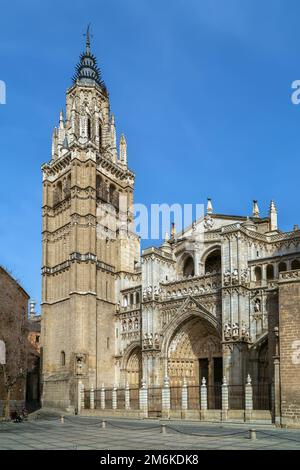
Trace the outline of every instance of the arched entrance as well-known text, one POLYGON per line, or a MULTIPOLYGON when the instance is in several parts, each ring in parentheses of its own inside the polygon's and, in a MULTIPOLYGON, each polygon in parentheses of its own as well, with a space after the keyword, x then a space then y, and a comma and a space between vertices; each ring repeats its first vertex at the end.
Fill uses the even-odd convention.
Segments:
POLYGON ((180 387, 185 379, 189 387, 189 397, 194 397, 199 402, 200 384, 205 377, 208 388, 208 404, 209 408, 219 409, 221 406, 221 390, 223 371, 221 337, 216 325, 216 321, 209 313, 203 314, 200 312, 194 313, 190 312, 183 315, 182 321, 178 320, 178 323, 169 339, 167 354, 167 374, 170 380, 170 387, 180 387))
POLYGON ((125 372, 125 382, 128 383, 130 387, 139 387, 141 383, 142 365, 142 355, 140 347, 135 347, 130 353, 127 362, 125 372))
POLYGON ((221 340, 216 329, 205 320, 196 316, 192 316, 180 325, 174 333, 169 344, 168 353, 168 375, 171 385, 181 385, 184 377, 189 385, 199 385, 204 376, 209 386, 222 381, 222 355, 221 340))

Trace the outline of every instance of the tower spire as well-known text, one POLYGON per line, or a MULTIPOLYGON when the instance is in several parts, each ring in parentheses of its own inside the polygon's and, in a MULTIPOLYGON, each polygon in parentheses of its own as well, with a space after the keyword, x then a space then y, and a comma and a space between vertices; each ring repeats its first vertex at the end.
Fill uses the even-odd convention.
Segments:
POLYGON ((86 46, 85 51, 81 54, 80 59, 75 71, 75 75, 73 76, 73 80, 74 84, 93 85, 97 84, 107 96, 108 95, 107 90, 105 84, 102 79, 100 69, 98 68, 97 61, 96 57, 91 53, 91 44, 90 37, 91 39, 90 28, 90 24, 88 24, 86 34, 85 32, 86 42, 86 46))

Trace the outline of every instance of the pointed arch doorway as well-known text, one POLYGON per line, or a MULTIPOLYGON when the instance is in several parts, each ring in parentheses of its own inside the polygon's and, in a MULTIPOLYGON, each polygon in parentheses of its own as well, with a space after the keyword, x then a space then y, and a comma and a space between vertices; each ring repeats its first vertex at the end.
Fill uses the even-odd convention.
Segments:
POLYGON ((216 328, 205 319, 192 314, 177 326, 170 338, 167 356, 167 373, 170 380, 171 387, 178 387, 182 385, 184 378, 191 389, 194 387, 199 388, 204 377, 208 388, 208 402, 209 408, 219 409, 221 406, 221 390, 223 371, 221 338, 216 328))

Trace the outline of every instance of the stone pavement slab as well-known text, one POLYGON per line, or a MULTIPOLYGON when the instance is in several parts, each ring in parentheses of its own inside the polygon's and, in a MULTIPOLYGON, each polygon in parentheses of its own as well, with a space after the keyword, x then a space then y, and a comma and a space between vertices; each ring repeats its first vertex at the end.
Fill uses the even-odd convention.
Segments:
POLYGON ((41 415, 40 419, 30 421, 22 423, 0 423, 0 450, 40 449, 93 450, 179 450, 252 449, 300 449, 300 430, 279 429, 271 426, 236 425, 232 424, 176 421, 133 420, 112 418, 107 419, 106 428, 102 429, 102 421, 98 418, 71 416, 66 416, 63 424, 58 416, 45 416, 41 415), (249 439, 249 427, 257 429, 257 439, 253 441, 249 439), (161 423, 166 424, 166 434, 161 433, 161 423))

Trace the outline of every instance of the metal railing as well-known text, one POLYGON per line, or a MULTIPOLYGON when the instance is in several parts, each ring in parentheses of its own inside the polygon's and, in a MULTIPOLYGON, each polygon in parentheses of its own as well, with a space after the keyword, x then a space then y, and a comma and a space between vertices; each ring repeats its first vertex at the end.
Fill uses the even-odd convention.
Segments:
POLYGON ((134 410, 138 411, 145 410, 145 401, 149 416, 161 416, 164 410, 223 410, 261 410, 270 411, 272 408, 272 391, 271 387, 268 383, 232 385, 218 383, 213 385, 186 385, 156 386, 144 387, 143 404, 141 406, 141 390, 136 386, 125 388, 105 388, 93 390, 83 390, 82 398, 83 402, 81 407, 87 409, 93 408, 97 409, 114 410, 134 410))

